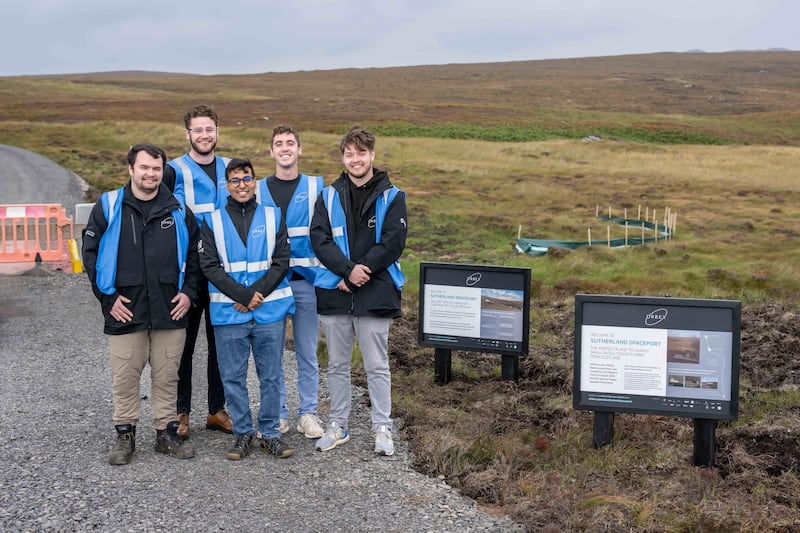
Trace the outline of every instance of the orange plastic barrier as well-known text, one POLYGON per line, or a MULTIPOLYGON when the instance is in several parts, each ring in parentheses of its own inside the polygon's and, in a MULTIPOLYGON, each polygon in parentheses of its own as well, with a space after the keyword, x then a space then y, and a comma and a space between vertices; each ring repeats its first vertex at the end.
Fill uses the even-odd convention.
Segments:
POLYGON ((70 257, 68 241, 74 238, 72 217, 67 217, 66 212, 60 204, 0 204, 0 262, 35 262, 38 253, 41 261, 69 261, 70 257))

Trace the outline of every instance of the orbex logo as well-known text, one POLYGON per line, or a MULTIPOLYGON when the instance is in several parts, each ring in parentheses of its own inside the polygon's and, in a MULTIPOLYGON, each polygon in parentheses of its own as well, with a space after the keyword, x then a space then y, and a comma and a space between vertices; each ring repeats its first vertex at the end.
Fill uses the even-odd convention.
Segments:
POLYGON ((466 278, 466 285, 469 286, 473 286, 480 282, 481 278, 482 278, 482 274, 478 272, 477 272, 470 275, 466 278))
POLYGON ((645 317, 645 326, 653 326, 658 324, 666 319, 668 313, 667 309, 663 308, 659 308, 652 311, 648 313, 645 317))

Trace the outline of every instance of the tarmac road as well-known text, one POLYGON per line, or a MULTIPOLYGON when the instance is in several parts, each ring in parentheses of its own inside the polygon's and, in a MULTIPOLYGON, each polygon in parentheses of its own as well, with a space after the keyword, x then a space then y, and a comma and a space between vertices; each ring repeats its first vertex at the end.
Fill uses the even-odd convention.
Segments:
POLYGON ((60 203, 65 209, 68 216, 73 216, 75 204, 84 202, 85 183, 79 176, 36 153, 21 148, 0 144, 0 204, 38 203, 60 203))

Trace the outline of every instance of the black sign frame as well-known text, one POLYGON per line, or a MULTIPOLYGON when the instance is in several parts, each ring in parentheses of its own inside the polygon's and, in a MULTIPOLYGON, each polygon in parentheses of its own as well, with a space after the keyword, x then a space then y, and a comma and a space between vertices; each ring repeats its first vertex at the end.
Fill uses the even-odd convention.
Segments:
POLYGON ((458 350, 495 353, 511 356, 528 355, 530 318, 530 288, 531 272, 529 268, 469 264, 420 262, 418 345, 448 350, 458 350), (461 331, 473 333, 460 335, 461 331))
POLYGON ((575 298, 575 325, 573 403, 575 409, 602 412, 621 412, 684 417, 713 420, 737 420, 738 412, 741 302, 732 300, 689 299, 577 294, 575 298), (646 390, 650 385, 654 390, 662 386, 665 394, 634 394, 635 390, 646 390), (630 353, 634 361, 642 354, 642 365, 631 364, 630 353), (663 347, 664 361, 657 361, 663 347), (621 390, 617 388, 621 380, 623 386, 621 390), (665 382, 657 383, 662 376, 665 382))

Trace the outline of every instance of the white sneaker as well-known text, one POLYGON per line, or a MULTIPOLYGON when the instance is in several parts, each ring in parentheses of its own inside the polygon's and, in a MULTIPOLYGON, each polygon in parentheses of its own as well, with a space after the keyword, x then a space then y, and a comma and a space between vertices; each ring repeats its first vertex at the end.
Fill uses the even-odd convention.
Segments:
POLYGON ((332 449, 341 444, 347 443, 350 439, 348 430, 346 428, 342 428, 337 422, 331 422, 321 438, 317 440, 315 447, 320 451, 327 451, 332 449))
POLYGON ((281 418, 280 420, 279 418, 279 431, 282 435, 283 434, 287 433, 290 429, 288 420, 286 419, 281 418))
POLYGON ((391 431, 387 426, 379 426, 375 434, 375 445, 374 452, 380 455, 389 456, 394 455, 394 446, 391 431))
POLYGON ((324 432, 322 425, 322 421, 315 415, 310 413, 306 413, 300 417, 296 428, 298 432, 304 434, 306 438, 313 439, 311 438, 317 439, 323 436, 324 432))

